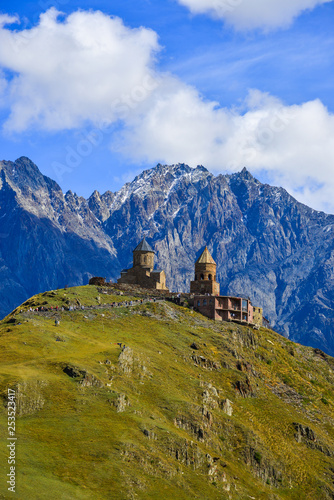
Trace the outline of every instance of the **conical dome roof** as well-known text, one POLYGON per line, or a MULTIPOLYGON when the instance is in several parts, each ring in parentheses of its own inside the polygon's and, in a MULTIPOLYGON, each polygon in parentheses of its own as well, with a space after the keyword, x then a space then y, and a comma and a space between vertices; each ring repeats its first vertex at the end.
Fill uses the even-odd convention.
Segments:
POLYGON ((145 237, 143 239, 133 251, 134 252, 139 251, 150 252, 155 253, 151 246, 147 243, 145 237))
POLYGON ((216 264, 207 247, 205 247, 204 251, 196 262, 196 264, 216 264))

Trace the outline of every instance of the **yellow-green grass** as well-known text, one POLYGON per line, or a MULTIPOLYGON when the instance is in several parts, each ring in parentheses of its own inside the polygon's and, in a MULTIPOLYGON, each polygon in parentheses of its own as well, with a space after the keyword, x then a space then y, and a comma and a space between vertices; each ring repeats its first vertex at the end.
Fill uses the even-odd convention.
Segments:
POLYGON ((60 326, 55 326, 53 314, 28 313, 29 303, 22 306, 0 323, 0 389, 3 399, 0 424, 3 444, 0 449, 1 474, 0 498, 12 498, 5 481, 8 471, 6 442, 7 432, 6 392, 9 386, 18 390, 21 411, 17 418, 17 499, 78 499, 247 499, 327 499, 333 490, 333 479, 334 441, 333 358, 324 359, 311 349, 294 344, 269 330, 254 331, 237 325, 215 323, 192 311, 169 303, 149 303, 127 307, 87 309, 87 307, 131 300, 131 297, 100 295, 96 287, 78 287, 73 289, 55 291, 33 297, 35 307, 47 301, 45 307, 63 305, 65 301, 78 301, 86 309, 61 312, 60 326), (101 386, 84 387, 79 378, 72 378, 62 371, 67 365, 95 377, 101 386), (318 441, 296 443, 294 422, 311 428, 318 441), (238 381, 251 386, 252 393, 243 398, 235 386, 238 381), (232 401, 233 413, 230 417, 221 409, 224 399, 232 401), (117 342, 127 345, 123 354, 117 342), (216 459, 217 470, 213 471, 212 458, 216 459), (204 440, 197 432, 200 427, 204 433, 204 440), (122 409, 119 402, 122 398, 126 403, 122 409), (134 361, 126 364, 125 355, 134 361), (194 341, 200 349, 190 347, 194 341))
POLYGON ((100 293, 99 290, 101 287, 86 285, 88 286, 75 287, 48 291, 34 296, 29 299, 13 311, 15 314, 21 310, 26 311, 31 307, 43 306, 44 308, 57 307, 55 306, 68 308, 70 306, 75 306, 79 307, 80 305, 89 306, 89 307, 98 305, 109 304, 113 302, 123 302, 131 300, 138 300, 138 297, 132 297, 121 294, 117 294, 110 289, 107 288, 103 289, 105 293, 100 293))

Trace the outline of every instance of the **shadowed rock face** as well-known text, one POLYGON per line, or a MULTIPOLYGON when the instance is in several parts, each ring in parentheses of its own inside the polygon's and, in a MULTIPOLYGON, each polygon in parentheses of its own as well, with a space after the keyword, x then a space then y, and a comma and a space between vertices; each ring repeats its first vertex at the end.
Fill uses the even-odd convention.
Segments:
POLYGON ((192 169, 185 165, 161 166, 144 172, 116 193, 107 192, 102 195, 95 191, 88 201, 68 191, 65 196, 54 181, 42 175, 30 160, 22 158, 14 162, 0 162, 1 179, 0 202, 1 239, 2 313, 7 312, 30 295, 44 289, 86 283, 91 275, 105 276, 114 280, 118 277, 121 269, 131 266, 133 249, 144 235, 156 251, 156 266, 166 271, 168 285, 171 290, 188 291, 196 258, 206 244, 217 264, 217 280, 221 285, 221 294, 248 295, 253 303, 264 308, 264 312, 276 329, 296 341, 322 349, 334 355, 333 311, 334 289, 334 216, 315 211, 292 198, 284 189, 261 184, 245 168, 241 173, 215 177, 203 167, 192 169))
POLYGON ((34 164, 25 157, 14 162, 0 162, 0 282, 1 298, 0 313, 4 315, 35 293, 68 285, 88 283, 89 278, 93 275, 107 276, 113 268, 116 276, 119 265, 111 239, 105 235, 100 223, 91 212, 86 201, 71 193, 63 194, 59 186, 53 181, 42 175, 34 164))

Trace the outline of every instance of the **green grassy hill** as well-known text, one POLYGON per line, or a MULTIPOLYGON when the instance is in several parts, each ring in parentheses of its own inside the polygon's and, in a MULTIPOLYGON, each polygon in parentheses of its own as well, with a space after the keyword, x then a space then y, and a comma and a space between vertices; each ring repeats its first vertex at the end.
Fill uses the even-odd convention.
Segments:
POLYGON ((192 311, 167 302, 151 302, 111 308, 109 303, 129 301, 131 297, 106 295, 91 286, 49 292, 33 297, 0 323, 1 431, 0 463, 1 467, 0 498, 36 499, 139 499, 179 500, 264 499, 302 499, 317 500, 334 498, 334 360, 318 350, 297 345, 265 328, 257 331, 231 323, 217 324, 192 311), (16 389, 17 415, 16 435, 17 439, 16 494, 7 491, 7 387, 16 389), (78 308, 72 311, 55 311, 55 307, 74 305, 78 308), (42 306, 50 310, 46 312, 29 312, 28 308, 42 306), (61 323, 55 327, 55 318, 61 323))

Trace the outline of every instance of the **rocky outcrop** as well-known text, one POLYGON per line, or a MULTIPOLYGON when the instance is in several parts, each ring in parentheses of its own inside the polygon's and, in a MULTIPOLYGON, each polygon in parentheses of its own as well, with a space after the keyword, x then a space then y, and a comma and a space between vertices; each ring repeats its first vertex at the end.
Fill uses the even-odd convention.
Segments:
POLYGON ((37 380, 31 381, 25 381, 17 385, 16 396, 16 412, 18 416, 29 415, 33 414, 37 411, 42 409, 45 403, 45 398, 43 394, 43 389, 47 386, 47 381, 37 380))
POLYGON ((130 404, 128 398, 125 393, 121 393, 117 395, 117 396, 113 403, 113 404, 116 408, 117 413, 121 413, 125 411, 126 409, 130 404))
POLYGON ((228 399, 226 399, 221 402, 221 407, 224 413, 226 413, 228 416, 232 416, 233 412, 233 408, 230 400, 228 399))
POLYGON ((67 365, 63 368, 63 372, 69 376, 69 377, 74 379, 78 382, 80 386, 85 387, 97 387, 99 388, 104 386, 103 382, 94 375, 89 373, 85 370, 83 370, 75 366, 67 365))
POLYGON ((235 385, 236 393, 240 395, 245 398, 248 397, 255 397, 255 392, 248 377, 247 376, 245 380, 240 380, 236 381, 235 385))
POLYGON ((205 455, 201 449, 199 448, 198 444, 188 440, 183 441, 179 440, 178 442, 171 442, 168 446, 168 451, 170 456, 174 458, 181 463, 186 465, 196 470, 202 467, 207 464, 207 460, 205 455))
POLYGON ((251 446, 247 446, 244 451, 244 457, 245 463, 251 467, 254 474, 262 480, 262 482, 276 487, 281 486, 284 482, 284 476, 282 471, 279 466, 271 464, 269 460, 260 452, 255 449, 251 446))
POLYGON ((211 371, 212 370, 218 370, 218 372, 221 368, 220 363, 213 360, 203 356, 192 355, 191 358, 196 366, 204 368, 211 371))
POLYGON ((188 432, 194 436, 198 441, 203 442, 205 438, 205 432, 202 424, 194 420, 193 417, 179 416, 177 417, 176 417, 174 421, 174 425, 180 429, 186 430, 188 432))
POLYGON ((124 345, 118 359, 118 369, 120 373, 125 374, 129 376, 133 374, 137 376, 139 380, 141 380, 152 377, 152 373, 148 370, 147 365, 149 363, 149 359, 137 353, 135 354, 131 348, 124 345))
POLYGON ((327 446, 323 445, 321 441, 316 435, 314 431, 309 427, 303 425, 299 423, 293 423, 294 428, 296 432, 295 437, 297 443, 304 443, 309 448, 318 450, 322 453, 329 457, 334 456, 334 450, 332 450, 327 446))
POLYGON ((133 372, 134 362, 134 356, 133 351, 132 349, 128 347, 124 347, 122 351, 119 356, 118 361, 119 370, 124 373, 126 374, 130 374, 133 372))

